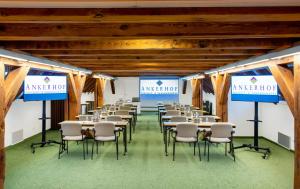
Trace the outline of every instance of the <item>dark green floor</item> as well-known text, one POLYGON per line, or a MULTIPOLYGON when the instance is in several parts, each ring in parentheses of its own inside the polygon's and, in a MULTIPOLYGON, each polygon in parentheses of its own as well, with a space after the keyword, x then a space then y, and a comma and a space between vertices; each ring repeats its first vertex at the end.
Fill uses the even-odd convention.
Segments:
MULTIPOLYGON (((192 148, 187 145, 179 145, 177 149, 176 161, 174 163, 171 156, 165 157, 162 141, 162 136, 159 129, 156 115, 148 113, 138 117, 137 129, 132 143, 128 145, 129 151, 127 156, 121 155, 118 161, 115 157, 115 149, 113 144, 106 144, 102 147, 100 155, 92 160, 90 158, 83 160, 82 156, 81 145, 77 146, 74 142, 69 148, 71 152, 67 155, 65 154, 59 161, 57 158, 58 146, 53 146, 42 149, 38 149, 34 155, 31 152, 29 147, 32 142, 40 140, 40 135, 31 138, 21 143, 7 149, 6 164, 6 173, 5 188, 10 189, 83 189, 103 188, 114 189, 118 188, 135 189, 147 188, 160 189, 183 189, 201 188, 204 189, 236 189, 291 189, 293 180, 293 153, 266 141, 261 141, 262 145, 271 146, 272 154, 269 160, 263 160, 259 154, 243 150, 236 151, 237 160, 234 163, 231 158, 224 156, 224 150, 223 146, 213 147, 211 151, 211 161, 209 162, 203 159, 201 163, 192 153, 192 148)), ((58 131, 49 131, 48 137, 54 139, 58 138, 58 131)), ((235 145, 246 142, 251 142, 251 140, 243 139, 236 139, 235 145)))

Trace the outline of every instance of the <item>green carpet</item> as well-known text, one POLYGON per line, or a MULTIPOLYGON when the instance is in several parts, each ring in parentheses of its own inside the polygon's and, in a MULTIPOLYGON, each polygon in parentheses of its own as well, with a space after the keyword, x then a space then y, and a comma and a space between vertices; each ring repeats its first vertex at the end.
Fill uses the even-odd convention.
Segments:
MULTIPOLYGON (((152 113, 145 113, 138 118, 137 129, 133 137, 133 141, 128 146, 128 155, 124 156, 121 154, 119 160, 116 160, 114 143, 107 143, 103 146, 100 146, 100 154, 92 160, 89 158, 83 161, 82 154, 82 146, 73 143, 69 146, 70 154, 64 154, 60 160, 58 160, 58 146, 55 145, 41 149, 37 149, 35 154, 31 154, 30 144, 40 140, 40 135, 35 136, 28 139, 23 142, 8 148, 6 158, 6 171, 5 188, 10 189, 91 189, 97 188, 120 189, 122 188, 131 189, 151 188, 156 189, 180 189, 184 188, 189 189, 197 188, 208 189, 291 189, 293 181, 293 160, 294 154, 274 144, 264 140, 260 141, 262 145, 271 147, 272 154, 268 160, 262 159, 260 154, 241 149, 236 151, 236 163, 229 157, 224 157, 224 147, 220 145, 211 149, 211 158, 209 163, 203 155, 203 144, 201 147, 203 160, 200 162, 197 156, 193 156, 193 148, 185 144, 179 144, 176 149, 176 161, 172 162, 172 156, 165 157, 162 139, 162 135, 159 130, 157 116, 152 113)), ((57 139, 59 135, 58 131, 48 131, 48 138, 57 139)), ((235 139, 235 145, 253 141, 248 139, 235 139)), ((123 146, 121 142, 121 152, 123 152, 123 146)))

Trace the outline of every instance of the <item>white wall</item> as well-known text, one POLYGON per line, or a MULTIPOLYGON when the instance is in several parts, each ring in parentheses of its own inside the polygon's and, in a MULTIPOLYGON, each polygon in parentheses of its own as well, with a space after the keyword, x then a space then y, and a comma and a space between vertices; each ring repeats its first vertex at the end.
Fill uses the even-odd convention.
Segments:
POLYGON ((278 136, 278 132, 280 132, 291 137, 291 141, 290 143, 291 149, 295 150, 294 149, 294 119, 292 114, 286 102, 281 102, 276 105, 271 103, 260 103, 259 107, 261 111, 260 112, 260 116, 262 121, 261 126, 259 131, 261 135, 270 140, 277 142, 278 136))
MULTIPOLYGON (((132 99, 132 97, 139 97, 139 77, 118 77, 115 81, 115 90, 116 94, 112 94, 111 91, 111 87, 110 82, 107 82, 106 85, 104 95, 104 102, 108 104, 114 103, 121 98, 124 99, 132 99)), ((192 97, 191 86, 190 82, 188 82, 186 94, 182 94, 182 80, 180 80, 179 83, 179 91, 180 93, 179 98, 179 102, 183 104, 191 104, 192 102, 192 97)))
MULTIPOLYGON (((5 121, 5 146, 13 145, 12 140, 12 134, 17 131, 23 130, 23 140, 36 134, 40 133, 42 129, 42 124, 41 120, 37 120, 42 116, 42 101, 39 101, 25 102, 22 100, 15 100, 12 104, 6 116, 5 121)), ((47 106, 46 111, 46 115, 47 117, 51 117, 51 112, 50 101, 47 101, 46 106, 47 106)), ((51 128, 50 127, 50 120, 47 120, 47 129, 51 128)))

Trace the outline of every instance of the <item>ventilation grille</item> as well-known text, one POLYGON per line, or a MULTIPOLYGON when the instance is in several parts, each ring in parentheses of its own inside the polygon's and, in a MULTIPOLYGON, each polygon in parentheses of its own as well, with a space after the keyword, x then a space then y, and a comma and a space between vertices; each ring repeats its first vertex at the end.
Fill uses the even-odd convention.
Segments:
POLYGON ((278 143, 282 146, 288 149, 290 149, 290 137, 282 133, 278 132, 278 143))
POLYGON ((15 144, 21 142, 23 139, 23 128, 22 130, 18 130, 18 131, 12 133, 12 144, 15 144))

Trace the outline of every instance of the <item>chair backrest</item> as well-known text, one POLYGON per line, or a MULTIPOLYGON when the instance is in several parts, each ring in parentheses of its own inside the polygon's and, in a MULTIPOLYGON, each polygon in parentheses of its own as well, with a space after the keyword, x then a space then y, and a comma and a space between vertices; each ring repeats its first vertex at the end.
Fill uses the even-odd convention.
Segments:
POLYGON ((193 110, 192 113, 193 116, 197 114, 200 116, 203 115, 203 111, 201 110, 193 110))
POLYGON ((127 110, 119 110, 115 112, 115 115, 129 115, 129 111, 127 110))
POLYGON ((166 113, 167 116, 180 116, 181 112, 176 110, 168 110, 166 113))
POLYGON ((169 120, 172 122, 187 122, 187 118, 184 116, 174 116, 169 120))
POLYGON ((131 110, 131 106, 120 106, 119 110, 127 110, 127 111, 131 110))
POLYGON ((220 138, 227 138, 231 137, 232 127, 232 125, 228 123, 220 122, 216 123, 211 126, 211 137, 220 138))
POLYGON ((79 121, 91 121, 92 120, 92 116, 90 115, 79 115, 78 117, 79 121))
POLYGON ((197 137, 197 133, 198 129, 197 125, 193 123, 180 123, 176 125, 177 136, 180 137, 197 137))
POLYGON ((66 123, 62 123, 61 125, 62 135, 65 136, 79 136, 83 134, 81 132, 82 126, 80 123, 75 122, 68 122, 66 123))
POLYGON ((116 109, 116 107, 114 106, 110 106, 109 111, 115 111, 116 109))
POLYGON ((130 104, 126 103, 128 104, 124 104, 124 106, 129 107, 133 107, 133 104, 130 104))
POLYGON ((201 117, 203 122, 216 122, 216 119, 214 117, 210 116, 204 116, 202 117, 201 117))
POLYGON ((99 122, 94 125, 95 127, 95 136, 101 136, 105 137, 109 136, 113 136, 115 135, 114 130, 115 132, 115 126, 113 122, 99 122))
POLYGON ((122 117, 121 116, 113 115, 111 116, 107 116, 106 120, 109 121, 122 121, 122 117))
POLYGON ((175 110, 175 107, 173 106, 165 106, 165 110, 169 111, 170 110, 175 110))
POLYGON ((184 114, 186 117, 191 117, 192 116, 192 112, 190 111, 185 111, 184 114))

